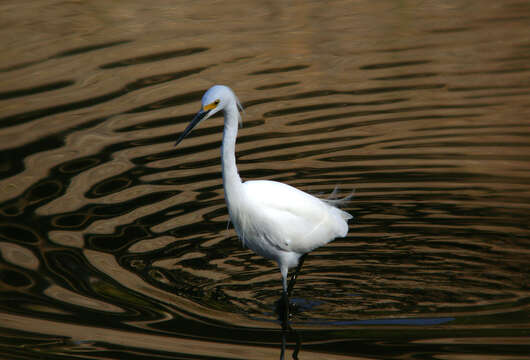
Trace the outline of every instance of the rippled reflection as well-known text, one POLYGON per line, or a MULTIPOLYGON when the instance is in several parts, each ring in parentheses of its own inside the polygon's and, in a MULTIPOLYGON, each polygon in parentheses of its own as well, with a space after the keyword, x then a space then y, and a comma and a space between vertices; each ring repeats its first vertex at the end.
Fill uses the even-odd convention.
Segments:
POLYGON ((242 248, 227 219, 219 163, 222 118, 213 119, 197 130, 177 149, 173 142, 196 111, 203 91, 216 82, 232 86, 246 107, 236 149, 242 179, 269 179, 284 182, 316 195, 328 194, 337 186, 344 195, 354 188, 356 194, 346 210, 356 216, 348 236, 309 254, 293 295, 297 310, 291 322, 301 341, 299 358, 418 358, 457 359, 469 357, 524 358, 528 352, 529 261, 529 139, 528 22, 530 10, 523 1, 438 3, 350 2, 281 4, 229 2, 205 4, 85 3, 33 2, 4 6, 3 55, 0 65, 0 229, 1 353, 17 359, 52 358, 278 358, 283 348, 288 359, 297 348, 297 335, 282 331, 273 308, 282 290, 276 265, 242 248))

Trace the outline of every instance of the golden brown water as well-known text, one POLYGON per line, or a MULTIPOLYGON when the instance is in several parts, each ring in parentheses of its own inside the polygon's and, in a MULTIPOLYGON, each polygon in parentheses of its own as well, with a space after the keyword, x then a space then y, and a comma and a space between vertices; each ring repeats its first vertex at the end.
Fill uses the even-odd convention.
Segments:
MULTIPOLYGON (((62 2, 27 1, 1 4, 0 53, 0 267, 0 354, 7 359, 266 359, 280 356, 282 334, 273 309, 282 287, 277 266, 242 247, 227 219, 219 162, 222 117, 206 121, 176 149, 173 142, 199 108, 202 93, 216 82, 232 87, 246 108, 237 146, 238 167, 244 179, 266 178, 284 182, 314 194, 328 194, 338 185, 340 195, 355 190, 355 196, 345 209, 355 216, 349 235, 313 252, 307 259, 292 299, 299 307, 291 323, 301 341, 299 359, 411 358, 452 359, 524 359, 530 351, 529 225, 530 209, 530 6, 526 1, 440 2, 425 1, 295 2, 62 2)), ((286 358, 292 357, 297 335, 289 332, 286 358)))

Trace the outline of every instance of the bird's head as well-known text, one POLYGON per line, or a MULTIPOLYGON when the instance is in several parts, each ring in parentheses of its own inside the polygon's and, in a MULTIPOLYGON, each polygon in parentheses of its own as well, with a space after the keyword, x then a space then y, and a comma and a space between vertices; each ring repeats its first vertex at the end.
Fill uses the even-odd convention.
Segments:
POLYGON ((178 145, 192 130, 192 129, 203 121, 207 119, 230 106, 236 106, 236 113, 238 108, 242 110, 242 106, 236 96, 230 88, 223 85, 215 85, 206 91, 202 98, 202 105, 200 110, 177 140, 175 145, 178 145))

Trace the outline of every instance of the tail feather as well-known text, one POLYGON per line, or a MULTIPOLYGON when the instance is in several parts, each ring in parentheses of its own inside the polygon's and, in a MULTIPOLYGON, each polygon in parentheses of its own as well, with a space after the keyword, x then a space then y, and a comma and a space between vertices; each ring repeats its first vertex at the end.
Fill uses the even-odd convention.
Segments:
POLYGON ((329 195, 327 199, 323 199, 324 203, 325 202, 334 208, 334 212, 343 219, 342 227, 341 236, 346 236, 348 232, 348 228, 347 221, 353 218, 353 216, 347 212, 339 208, 339 206, 343 206, 353 198, 355 191, 356 190, 352 190, 347 196, 340 198, 335 198, 338 191, 338 189, 336 186, 330 195, 329 195))
MULTIPOLYGON (((337 193, 338 191, 338 187, 336 186, 332 192, 326 199, 322 199, 323 201, 332 206, 337 207, 343 206, 345 204, 350 201, 353 197, 355 193, 355 189, 354 189, 346 196, 342 198, 336 198, 337 193)), ((348 218, 351 218, 351 214, 350 217, 348 218)))

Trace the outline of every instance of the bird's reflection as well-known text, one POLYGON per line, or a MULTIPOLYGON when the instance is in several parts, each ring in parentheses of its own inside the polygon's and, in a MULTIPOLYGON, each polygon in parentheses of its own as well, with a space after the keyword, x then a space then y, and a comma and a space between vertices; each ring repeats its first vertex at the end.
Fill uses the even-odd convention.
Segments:
MULTIPOLYGON (((292 355, 292 359, 298 360, 298 354, 301 348, 301 339, 297 331, 290 326, 289 317, 289 309, 288 309, 282 313, 279 313, 279 319, 281 323, 282 329, 281 333, 282 339, 281 347, 280 360, 285 360, 285 353, 287 341, 287 335, 291 333, 294 337, 296 345, 292 355)), ((283 299, 280 297, 279 303, 283 303, 283 299)))
POLYGON ((278 300, 276 304, 276 313, 282 329, 281 334, 282 338, 281 347, 280 360, 284 360, 287 341, 287 337, 290 333, 294 337, 296 345, 292 355, 292 359, 298 359, 298 354, 301 347, 301 339, 297 331, 293 329, 290 323, 290 318, 296 311, 296 305, 289 302, 289 299, 301 265, 293 275, 289 284, 289 293, 282 293, 282 296, 278 300))

